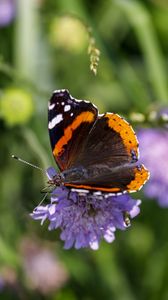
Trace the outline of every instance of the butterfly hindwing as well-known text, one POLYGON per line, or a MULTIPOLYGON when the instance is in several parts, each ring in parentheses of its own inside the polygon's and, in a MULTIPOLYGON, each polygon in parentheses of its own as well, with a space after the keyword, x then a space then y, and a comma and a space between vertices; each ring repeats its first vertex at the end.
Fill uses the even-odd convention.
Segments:
POLYGON ((80 179, 76 175, 76 180, 73 173, 73 177, 69 176, 66 177, 65 186, 80 188, 91 190, 99 190, 99 191, 115 193, 134 192, 140 190, 141 188, 149 178, 149 173, 146 168, 142 165, 134 166, 136 165, 129 165, 117 167, 113 169, 103 167, 103 164, 98 170, 95 165, 93 169, 89 169, 84 173, 88 172, 88 177, 82 178, 80 175, 80 179), (94 174, 95 169, 97 174, 94 174))
POLYGON ((103 163, 107 165, 111 168, 118 166, 123 165, 130 163, 135 163, 138 159, 139 156, 138 143, 135 133, 129 123, 122 118, 118 115, 113 113, 107 113, 97 119, 88 136, 86 141, 85 148, 82 149, 78 158, 75 162, 75 166, 82 164, 84 166, 98 165, 103 163))
POLYGON ((130 125, 122 118, 116 114, 108 113, 98 118, 91 129, 84 147, 80 153, 77 160, 74 163, 73 167, 79 170, 82 165, 84 170, 79 179, 77 173, 71 172, 69 174, 66 178, 66 186, 70 185, 75 187, 99 190, 109 192, 122 192, 127 191, 129 192, 139 190, 147 180, 150 175, 143 165, 135 166, 139 156, 138 143, 135 133, 130 125))

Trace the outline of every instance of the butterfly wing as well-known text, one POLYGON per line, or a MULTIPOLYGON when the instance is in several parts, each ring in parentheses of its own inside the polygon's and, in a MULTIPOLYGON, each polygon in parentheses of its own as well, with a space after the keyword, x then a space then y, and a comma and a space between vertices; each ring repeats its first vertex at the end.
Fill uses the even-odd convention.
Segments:
POLYGON ((76 159, 78 158, 79 154, 82 150, 87 139, 88 134, 94 123, 97 118, 98 112, 96 107, 89 102, 81 100, 77 100, 72 97, 67 90, 56 90, 53 94, 49 102, 48 109, 48 125, 51 144, 53 154, 56 161, 61 171, 65 170, 71 167, 76 159))
POLYGON ((135 166, 139 156, 138 143, 135 133, 130 125, 122 118, 118 114, 108 113, 97 119, 89 134, 85 145, 77 159, 74 163, 73 167, 78 170, 81 166, 87 171, 83 172, 86 176, 74 176, 70 178, 70 174, 66 177, 66 181, 65 185, 77 187, 118 193, 119 192, 127 191, 129 192, 139 190, 149 177, 149 174, 143 165, 135 166))
POLYGON ((73 166, 82 165, 86 167, 97 164, 101 164, 104 163, 112 168, 130 163, 134 163, 139 159, 138 141, 134 132, 130 124, 118 115, 113 113, 107 113, 97 119, 94 125, 90 131, 84 148, 83 148, 73 166))
POLYGON ((108 168, 103 165, 99 166, 95 166, 87 169, 87 177, 83 178, 76 175, 76 179, 73 172, 66 178, 65 186, 83 189, 93 190, 97 190, 105 192, 117 193, 130 192, 134 192, 140 190, 141 188, 149 178, 149 173, 146 168, 142 165, 134 166, 136 165, 127 165, 112 169, 108 167, 108 168), (73 177, 71 177, 72 175, 73 173, 73 177))

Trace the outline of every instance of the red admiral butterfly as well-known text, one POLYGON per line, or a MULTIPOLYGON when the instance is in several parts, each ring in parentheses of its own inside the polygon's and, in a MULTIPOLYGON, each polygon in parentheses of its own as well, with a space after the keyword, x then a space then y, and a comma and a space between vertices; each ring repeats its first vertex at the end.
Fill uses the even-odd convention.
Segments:
POLYGON ((129 123, 118 115, 113 113, 106 113, 100 116, 96 107, 88 101, 74 99, 67 90, 56 90, 51 97, 48 107, 48 117, 49 121, 48 125, 52 151, 57 164, 60 170, 60 174, 53 179, 52 183, 56 185, 62 185, 69 187, 96 191, 111 192, 115 194, 127 192, 134 192, 140 189, 149 177, 149 173, 145 167, 136 163, 139 157, 138 148, 138 142, 135 133, 129 123))

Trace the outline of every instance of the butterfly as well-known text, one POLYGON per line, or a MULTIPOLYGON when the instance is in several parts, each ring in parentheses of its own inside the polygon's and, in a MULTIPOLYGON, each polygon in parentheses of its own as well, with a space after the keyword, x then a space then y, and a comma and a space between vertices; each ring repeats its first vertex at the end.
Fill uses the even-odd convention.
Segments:
POLYGON ((129 192, 134 192, 140 189, 149 178, 149 172, 143 165, 138 163, 139 156, 138 141, 135 133, 130 124, 124 119, 117 114, 113 113, 107 113, 100 115, 96 106, 88 101, 75 99, 70 95, 69 90, 58 90, 54 91, 48 105, 48 126, 52 152, 60 172, 52 181, 56 186, 63 185, 71 189, 73 188, 91 191, 99 191, 108 193, 119 194, 129 192))

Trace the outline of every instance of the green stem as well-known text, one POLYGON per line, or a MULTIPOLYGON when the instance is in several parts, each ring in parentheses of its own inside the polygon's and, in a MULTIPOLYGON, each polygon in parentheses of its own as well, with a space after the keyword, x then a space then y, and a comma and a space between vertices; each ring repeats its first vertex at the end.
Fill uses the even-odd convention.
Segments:
POLYGON ((6 265, 14 267, 19 266, 19 259, 17 255, 18 254, 14 254, 16 253, 10 249, 9 245, 6 244, 2 237, 0 237, 0 256, 1 262, 5 263, 6 265))
MULTIPOLYGON (((30 129, 24 128, 23 131, 23 136, 25 139, 27 143, 31 149, 35 154, 37 158, 40 162, 40 165, 41 163, 43 169, 45 169, 49 167, 50 166, 50 162, 48 158, 48 156, 45 150, 40 143, 37 137, 34 132, 30 129)), ((47 177, 43 176, 44 182, 46 182, 46 178, 47 177)))
POLYGON ((17 15, 15 31, 15 61, 16 69, 25 77, 35 82, 36 76, 36 66, 37 48, 38 34, 37 5, 36 1, 32 0, 27 0, 25 1, 21 0, 17 0, 17 15))
POLYGON ((21 74, 20 74, 18 70, 12 67, 8 64, 7 63, 0 60, 0 72, 1 72, 7 76, 9 76, 12 80, 17 82, 17 85, 22 85, 27 88, 34 92, 40 96, 48 97, 50 91, 46 89, 47 90, 45 90, 40 87, 39 87, 34 83, 30 80, 25 77, 21 74))
MULTIPOLYGON (((99 269, 100 273, 107 285, 112 294, 114 294, 114 299, 117 300, 135 300, 135 298, 133 294, 132 293, 128 280, 125 274, 118 264, 116 255, 113 247, 113 250, 107 246, 103 244, 103 251, 100 250, 95 253, 94 254, 94 258, 99 269)), ((112 296, 111 299, 113 298, 112 296)))
POLYGON ((144 83, 145 82, 140 80, 137 73, 131 65, 127 60, 122 59, 122 61, 119 65, 118 69, 120 73, 120 77, 122 81, 122 83, 132 103, 132 111, 134 110, 138 110, 138 111, 143 113, 144 112, 144 108, 148 107, 151 103, 150 98, 146 91, 144 84, 144 83))
POLYGON ((132 25, 141 47, 143 53, 147 68, 149 78, 153 87, 155 94, 155 100, 160 101, 163 105, 168 103, 168 93, 167 84, 166 77, 167 79, 166 72, 164 66, 162 53, 159 44, 152 22, 150 15, 145 7, 142 3, 136 1, 130 0, 112 0, 126 15, 131 25, 132 25))

